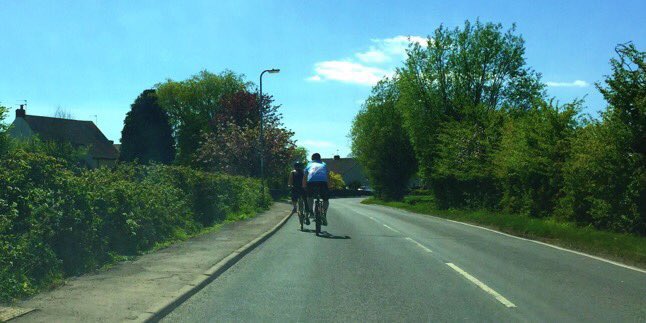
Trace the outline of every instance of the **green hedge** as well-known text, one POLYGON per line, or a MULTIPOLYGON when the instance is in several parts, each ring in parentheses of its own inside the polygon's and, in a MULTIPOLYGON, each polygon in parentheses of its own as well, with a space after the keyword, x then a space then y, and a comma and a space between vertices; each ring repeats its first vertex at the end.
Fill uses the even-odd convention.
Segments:
POLYGON ((55 283, 66 276, 77 275, 97 268, 123 256, 137 255, 163 242, 180 239, 211 225, 250 214, 269 205, 269 195, 261 196, 259 181, 248 178, 203 172, 184 167, 155 165, 151 166, 123 164, 114 169, 83 170, 75 173, 66 168, 64 162, 44 154, 26 152, 17 150, 0 159, 0 248, 0 301, 6 301, 31 294, 42 288, 55 283))

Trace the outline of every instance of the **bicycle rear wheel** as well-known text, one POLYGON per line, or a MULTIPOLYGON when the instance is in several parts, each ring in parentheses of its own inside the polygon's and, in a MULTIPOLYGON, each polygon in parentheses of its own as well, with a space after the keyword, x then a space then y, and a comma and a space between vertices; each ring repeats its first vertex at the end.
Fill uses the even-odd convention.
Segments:
POLYGON ((322 210, 322 208, 321 201, 317 200, 315 204, 315 230, 317 237, 321 232, 322 210))

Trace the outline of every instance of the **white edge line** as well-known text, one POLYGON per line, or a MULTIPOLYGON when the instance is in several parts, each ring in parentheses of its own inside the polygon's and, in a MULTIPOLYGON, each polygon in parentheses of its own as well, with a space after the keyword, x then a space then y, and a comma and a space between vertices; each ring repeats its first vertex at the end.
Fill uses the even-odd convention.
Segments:
POLYGON ((423 245, 415 240, 409 237, 406 237, 406 240, 410 241, 414 243, 419 247, 423 249, 427 252, 432 253, 432 250, 423 245))
POLYGON ((452 263, 445 263, 450 267, 463 276, 483 290, 489 294, 493 296, 501 303, 507 307, 513 308, 517 306, 511 302, 491 288, 466 272, 454 264, 452 263))
POLYGON ((383 226, 395 232, 399 233, 399 231, 385 224, 382 224, 383 226))
POLYGON ((607 259, 582 252, 565 248, 540 241, 530 239, 516 236, 488 228, 472 224, 448 219, 431 215, 432 214, 425 214, 417 213, 405 210, 389 207, 387 208, 391 209, 404 212, 422 216, 428 216, 432 217, 436 219, 443 220, 455 223, 485 230, 513 238, 526 241, 531 242, 552 248, 559 250, 568 252, 593 259, 611 264, 616 266, 646 274, 646 270, 607 259))
POLYGON ((520 237, 502 232, 492 229, 484 227, 471 224, 443 218, 438 219, 443 219, 451 222, 460 224, 481 229, 517 239, 531 242, 559 250, 568 252, 583 256, 611 264, 628 269, 640 272, 646 274, 646 270, 607 259, 578 251, 565 248, 540 241, 520 237))

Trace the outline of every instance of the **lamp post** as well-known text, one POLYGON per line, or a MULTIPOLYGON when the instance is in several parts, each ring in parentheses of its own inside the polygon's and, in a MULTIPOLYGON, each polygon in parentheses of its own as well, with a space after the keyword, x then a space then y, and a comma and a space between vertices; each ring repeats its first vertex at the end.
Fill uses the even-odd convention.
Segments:
POLYGON ((263 109, 263 105, 262 82, 262 78, 265 73, 270 73, 272 74, 280 72, 280 69, 268 69, 270 70, 265 70, 261 72, 260 76, 259 105, 260 127, 259 142, 260 140, 260 165, 261 187, 261 194, 264 194, 265 183, 264 168, 264 132, 263 109))

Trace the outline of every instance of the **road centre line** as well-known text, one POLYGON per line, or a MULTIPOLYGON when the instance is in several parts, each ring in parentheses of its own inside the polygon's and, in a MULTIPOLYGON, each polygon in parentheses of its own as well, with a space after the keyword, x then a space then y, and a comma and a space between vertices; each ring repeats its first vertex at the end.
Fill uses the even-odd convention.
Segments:
POLYGON ((382 224, 383 226, 393 231, 393 232, 400 233, 399 231, 385 224, 382 224))
POLYGON ((409 237, 406 237, 406 240, 410 241, 414 243, 419 247, 426 251, 427 252, 432 253, 432 250, 423 245, 415 240, 409 237))
POLYGON ((473 283, 486 292, 491 295, 508 308, 513 308, 517 306, 511 302, 491 288, 466 272, 454 264, 452 263, 445 263, 450 267, 463 276, 473 283))

